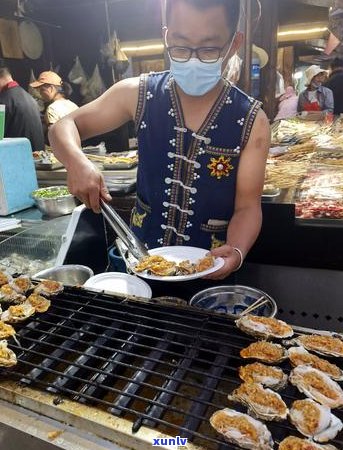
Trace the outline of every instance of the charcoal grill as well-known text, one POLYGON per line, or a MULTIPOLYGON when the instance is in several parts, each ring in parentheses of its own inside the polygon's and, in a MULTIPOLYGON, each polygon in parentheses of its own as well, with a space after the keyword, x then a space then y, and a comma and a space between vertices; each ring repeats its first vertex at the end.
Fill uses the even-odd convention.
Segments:
MULTIPOLYGON (((5 400, 18 403, 36 411, 81 427, 87 428, 104 438, 120 440, 120 433, 125 434, 132 449, 151 448, 152 437, 177 436, 188 438, 188 449, 225 450, 238 448, 226 443, 210 426, 209 419, 213 412, 229 406, 227 395, 240 383, 236 369, 245 362, 238 356, 240 350, 253 340, 240 332, 229 318, 181 306, 174 306, 141 300, 124 298, 77 288, 66 288, 64 292, 55 298, 48 312, 34 317, 18 328, 19 347, 12 339, 9 346, 17 353, 18 363, 15 367, 3 371, 0 384, 0 397, 5 400)), ((276 442, 292 434, 299 435, 288 422, 272 422, 267 424, 276 442)), ((296 388, 288 386, 281 394, 289 406, 294 399, 303 398, 296 388)), ((343 432, 333 443, 339 448, 343 448, 343 432)), ((281 366, 286 372, 291 369, 286 361, 281 366)), ((234 409, 245 411, 235 404, 234 409)), ((343 419, 343 413, 335 413, 343 419)))

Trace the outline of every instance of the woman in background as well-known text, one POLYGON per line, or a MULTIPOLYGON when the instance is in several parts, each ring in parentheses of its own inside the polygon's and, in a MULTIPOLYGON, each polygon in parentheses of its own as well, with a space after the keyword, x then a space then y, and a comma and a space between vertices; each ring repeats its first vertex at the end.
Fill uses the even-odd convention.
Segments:
POLYGON ((274 121, 278 120, 287 119, 297 116, 298 97, 293 87, 289 85, 286 89, 284 94, 280 97, 279 102, 278 113, 274 120, 274 121))
POLYGON ((61 118, 78 109, 77 105, 68 99, 72 91, 71 86, 67 83, 63 82, 61 78, 57 73, 50 71, 46 71, 41 73, 37 81, 30 83, 31 87, 39 89, 40 94, 46 106, 44 117, 44 121, 47 128, 48 128, 55 123, 61 118))
POLYGON ((307 83, 307 88, 299 95, 298 108, 298 112, 307 112, 311 113, 316 112, 333 113, 334 109, 334 100, 332 91, 326 87, 322 86, 326 79, 326 71, 315 65, 311 65, 305 72, 307 83))

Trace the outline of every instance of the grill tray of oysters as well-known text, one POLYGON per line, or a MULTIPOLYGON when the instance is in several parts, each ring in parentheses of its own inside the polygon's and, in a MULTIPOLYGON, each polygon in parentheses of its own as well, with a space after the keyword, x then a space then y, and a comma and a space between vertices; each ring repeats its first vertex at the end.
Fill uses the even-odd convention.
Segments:
POLYGON ((242 362, 248 360, 237 369, 241 384, 227 395, 228 402, 233 406, 215 412, 210 419, 210 424, 226 441, 244 449, 259 450, 272 450, 276 448, 280 450, 342 450, 329 443, 343 430, 343 423, 335 414, 335 410, 343 408, 343 391, 339 383, 343 380, 343 371, 336 363, 335 359, 343 358, 343 336, 334 334, 316 335, 296 335, 292 327, 283 321, 273 318, 246 315, 235 321, 236 326, 244 333, 258 339, 239 351, 242 362), (288 421, 302 437, 288 436, 280 442, 275 442, 267 426, 270 421, 288 421), (300 398, 287 405, 282 397, 282 390, 288 385, 292 385, 306 398, 300 398), (278 365, 287 360, 292 370, 288 373, 278 365), (235 404, 246 408, 246 413, 235 410, 235 404))
POLYGON ((17 364, 17 359, 16 355, 8 346, 8 339, 12 338, 17 340, 14 325, 24 321, 36 313, 42 313, 47 311, 51 304, 50 298, 63 290, 63 285, 58 282, 50 280, 42 280, 37 284, 33 284, 31 280, 28 276, 22 275, 14 278, 9 274, 0 271, 0 367, 11 367, 17 364))

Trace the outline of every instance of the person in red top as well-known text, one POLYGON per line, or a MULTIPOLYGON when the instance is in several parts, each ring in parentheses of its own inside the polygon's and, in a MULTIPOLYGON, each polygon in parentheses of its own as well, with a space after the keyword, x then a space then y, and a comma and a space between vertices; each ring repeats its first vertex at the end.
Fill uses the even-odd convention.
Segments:
POLYGON ((17 82, 13 80, 11 73, 7 67, 0 67, 0 104, 5 104, 5 137, 11 138, 20 137, 25 137, 29 139, 31 143, 32 150, 37 151, 44 150, 45 146, 42 124, 40 119, 40 115, 37 103, 17 82))
POLYGON ((307 80, 307 88, 299 95, 298 106, 298 112, 314 112, 333 113, 334 109, 334 100, 332 91, 326 87, 322 86, 326 78, 326 71, 315 65, 312 65, 304 72, 307 80))

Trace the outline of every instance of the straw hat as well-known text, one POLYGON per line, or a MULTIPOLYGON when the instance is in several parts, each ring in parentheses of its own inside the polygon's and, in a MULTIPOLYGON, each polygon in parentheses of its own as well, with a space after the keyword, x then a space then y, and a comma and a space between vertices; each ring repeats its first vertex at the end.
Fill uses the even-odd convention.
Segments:
POLYGON ((45 71, 40 74, 37 81, 30 83, 30 87, 37 88, 45 84, 48 84, 56 86, 62 86, 62 80, 60 76, 56 73, 52 71, 45 71))
POLYGON ((321 73, 327 73, 327 71, 321 68, 317 65, 313 65, 309 67, 305 70, 306 85, 309 86, 311 83, 312 79, 316 76, 321 73))
POLYGON ((252 54, 258 58, 260 62, 260 68, 262 68, 266 66, 269 60, 269 58, 268 54, 264 49, 253 44, 252 49, 252 54))

